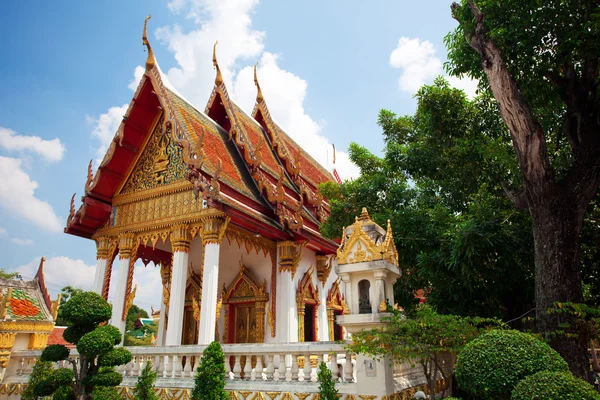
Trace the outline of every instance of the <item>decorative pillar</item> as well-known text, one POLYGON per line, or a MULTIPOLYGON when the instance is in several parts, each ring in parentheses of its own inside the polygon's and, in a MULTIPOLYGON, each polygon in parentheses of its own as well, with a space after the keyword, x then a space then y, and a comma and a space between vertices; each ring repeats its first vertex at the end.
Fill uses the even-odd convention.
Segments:
POLYGON ((93 287, 93 291, 98 294, 102 295, 105 282, 106 271, 109 255, 109 248, 110 242, 109 238, 105 237, 100 237, 96 239, 97 255, 97 262, 94 281, 93 287))
POLYGON ((307 243, 306 241, 300 244, 290 241, 286 241, 277 243, 278 252, 277 256, 278 260, 278 294, 277 321, 281 322, 277 331, 278 341, 283 343, 294 342, 298 342, 298 326, 296 296, 296 289, 293 281, 296 270, 302 257, 302 252, 307 243))
POLYGON ((202 296, 201 300, 198 344, 204 345, 209 344, 215 340, 216 312, 219 288, 218 287, 219 260, 220 248, 221 243, 230 218, 210 217, 203 222, 202 236, 202 240, 204 247, 204 260, 202 286, 202 296))
POLYGON ((328 329, 329 335, 329 340, 334 342, 335 338, 335 331, 334 333, 335 326, 334 321, 335 323, 335 313, 333 309, 329 308, 327 310, 328 329))
POLYGON ((355 306, 353 302, 352 295, 352 291, 350 275, 348 274, 339 274, 340 277, 344 283, 344 293, 346 304, 348 305, 352 312, 356 311, 357 314, 358 312, 358 305, 355 306))
POLYGON ((262 343, 264 342, 265 315, 265 310, 266 302, 257 301, 255 302, 256 312, 257 329, 256 336, 258 338, 257 342, 262 343))
POLYGON ((128 289, 133 277, 133 269, 129 267, 132 263, 130 262, 136 241, 135 235, 132 233, 119 234, 119 252, 120 268, 119 277, 116 283, 115 293, 113 298, 112 313, 110 324, 118 328, 121 332, 122 335, 125 330, 125 320, 123 316, 128 289))
POLYGON ((0 335, 0 368, 4 369, 7 368, 8 364, 14 344, 17 333, 15 332, 2 332, 0 335))
POLYGON ((316 266, 318 280, 322 285, 322 290, 319 291, 320 294, 319 299, 319 305, 317 313, 317 324, 320 334, 318 340, 321 341, 332 341, 334 337, 330 335, 328 319, 327 300, 327 291, 324 289, 332 269, 332 260, 330 257, 323 255, 316 255, 316 266))
POLYGON ((379 271, 374 271, 375 284, 373 300, 372 307, 372 313, 374 314, 386 311, 385 306, 385 299, 386 301, 385 292, 385 280, 387 276, 387 273, 384 269, 379 271))
POLYGON ((189 251, 191 239, 188 224, 179 224, 173 227, 171 234, 171 239, 173 254, 173 261, 171 273, 168 315, 168 322, 164 344, 168 346, 173 345, 181 345, 182 341, 183 321, 185 301, 185 293, 187 280, 188 270, 189 251))
POLYGON ((395 304, 394 291, 393 283, 390 280, 386 281, 385 289, 385 293, 386 299, 392 307, 395 304))

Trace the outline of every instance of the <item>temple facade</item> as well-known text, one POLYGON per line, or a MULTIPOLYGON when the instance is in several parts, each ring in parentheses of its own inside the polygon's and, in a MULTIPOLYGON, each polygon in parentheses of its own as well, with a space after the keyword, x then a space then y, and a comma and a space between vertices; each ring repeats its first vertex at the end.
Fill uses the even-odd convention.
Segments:
MULTIPOLYGON (((347 334, 335 318, 350 312, 349 302, 369 304, 372 313, 379 313, 380 302, 393 302, 392 284, 380 285, 374 277, 352 284, 348 273, 339 276, 336 272, 338 259, 348 263, 384 259, 397 269, 397 256, 390 229, 379 229, 374 237, 353 238, 345 233, 341 243, 325 238, 319 233, 319 225, 329 216, 329 205, 317 189, 319 184, 333 180, 333 176, 293 141, 272 119, 255 72, 256 102, 252 113, 246 113, 230 97, 222 77, 214 48, 213 61, 216 72, 214 87, 203 111, 191 104, 173 88, 159 68, 144 28, 143 42, 148 50, 145 72, 105 156, 95 173, 90 162, 82 203, 77 210, 73 196, 65 232, 95 241, 97 246, 97 267, 93 290, 107 298, 110 289, 114 295, 111 323, 124 332, 126 316, 137 291, 133 284, 134 265, 139 258, 163 278, 157 345, 207 344, 216 339, 224 344, 315 342, 341 340, 347 334), (120 269, 114 288, 110 288, 112 269, 117 262, 120 269)), ((356 224, 371 223, 365 209, 356 224)))

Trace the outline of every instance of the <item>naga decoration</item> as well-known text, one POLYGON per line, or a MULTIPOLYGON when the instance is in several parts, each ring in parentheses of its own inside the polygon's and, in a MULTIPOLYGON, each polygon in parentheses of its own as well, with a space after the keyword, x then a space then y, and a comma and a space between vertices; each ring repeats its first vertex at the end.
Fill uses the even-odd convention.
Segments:
POLYGON ((148 15, 145 20, 142 40, 142 44, 146 46, 147 47, 148 55, 147 60, 145 65, 146 69, 146 71, 149 71, 153 69, 156 63, 155 57, 151 46, 147 36, 147 23, 150 18, 151 20, 151 15, 148 15))

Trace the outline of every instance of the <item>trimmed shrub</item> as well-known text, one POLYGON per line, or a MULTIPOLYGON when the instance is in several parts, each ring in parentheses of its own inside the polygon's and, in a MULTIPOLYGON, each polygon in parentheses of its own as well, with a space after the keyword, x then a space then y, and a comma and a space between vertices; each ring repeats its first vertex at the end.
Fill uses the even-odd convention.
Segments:
POLYGON ((63 386, 63 387, 58 388, 54 394, 52 396, 52 400, 75 400, 76 398, 74 393, 71 387, 67 386, 63 386))
POLYGON ((94 388, 92 394, 94 400, 122 400, 116 388, 114 387, 98 386, 94 388))
POLYGON ((69 349, 64 346, 59 344, 50 345, 45 348, 42 353, 40 357, 42 361, 54 362, 61 361, 67 359, 70 353, 69 349))
POLYGON ((94 292, 84 292, 75 295, 61 307, 62 311, 62 317, 69 325, 92 326, 109 320, 112 313, 111 307, 102 296, 94 292))
POLYGON ((114 366, 127 364, 131 361, 132 357, 131 353, 123 347, 118 347, 111 350, 103 354, 100 354, 96 363, 100 366, 105 366, 109 367, 114 366))
POLYGON ((27 384, 21 395, 21 400, 36 400, 40 397, 34 393, 34 389, 35 385, 44 380, 48 378, 51 374, 53 370, 52 363, 47 361, 37 360, 33 368, 27 384))
POLYGON ((458 386, 463 390, 483 399, 496 400, 506 400, 510 399, 512 391, 519 381, 526 377, 545 370, 560 372, 569 372, 568 366, 558 353, 545 343, 528 334, 513 330, 491 330, 468 344, 458 356, 456 367, 456 378, 458 386))
POLYGON ((535 400, 539 399, 548 400, 600 400, 600 396, 592 385, 579 378, 574 377, 571 373, 563 372, 557 372, 543 371, 527 377, 517 384, 512 393, 511 400, 535 400))
POLYGON ((192 400, 228 400, 229 396, 225 389, 225 376, 224 355, 221 346, 219 342, 214 341, 204 350, 200 365, 197 369, 197 373, 195 377, 195 384, 192 394, 192 400))
POLYGON ((137 381, 134 391, 134 400, 159 400, 154 390, 154 384, 157 377, 157 372, 152 370, 152 363, 148 362, 142 371, 137 381))
MULTIPOLYGON (((332 376, 332 373, 324 362, 319 363, 319 369, 317 374, 317 378, 319 383, 319 396, 320 400, 338 400, 338 392, 335 386, 335 382, 332 376)), ((309 362, 306 359, 305 362, 309 362)))
POLYGON ((88 357, 94 357, 102 353, 108 352, 113 349, 114 345, 120 343, 121 332, 117 328, 111 325, 105 325, 97 328, 81 337, 77 345, 77 349, 79 353, 87 356, 88 357))

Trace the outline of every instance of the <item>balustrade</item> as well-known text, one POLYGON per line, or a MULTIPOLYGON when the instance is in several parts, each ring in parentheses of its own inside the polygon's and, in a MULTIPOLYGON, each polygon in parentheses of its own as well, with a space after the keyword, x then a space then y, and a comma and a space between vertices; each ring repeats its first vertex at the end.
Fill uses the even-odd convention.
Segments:
MULTIPOLYGON (((227 344, 223 346, 227 382, 243 381, 288 382, 296 381, 309 382, 316 382, 318 364, 310 361, 324 361, 336 379, 340 382, 351 383, 355 381, 352 354, 347 352, 343 344, 331 343, 310 343, 269 344, 227 344)), ((129 364, 115 368, 126 378, 137 379, 147 362, 152 362, 154 370, 157 371, 159 379, 157 383, 160 387, 161 378, 188 381, 191 386, 205 346, 194 345, 188 346, 141 347, 127 347, 133 357, 129 364)), ((4 377, 4 382, 25 382, 42 351, 13 351, 7 372, 4 377)), ((63 361, 56 363, 56 367, 71 367, 70 362, 63 361)), ((72 349, 70 357, 79 363, 77 351, 72 349)))

